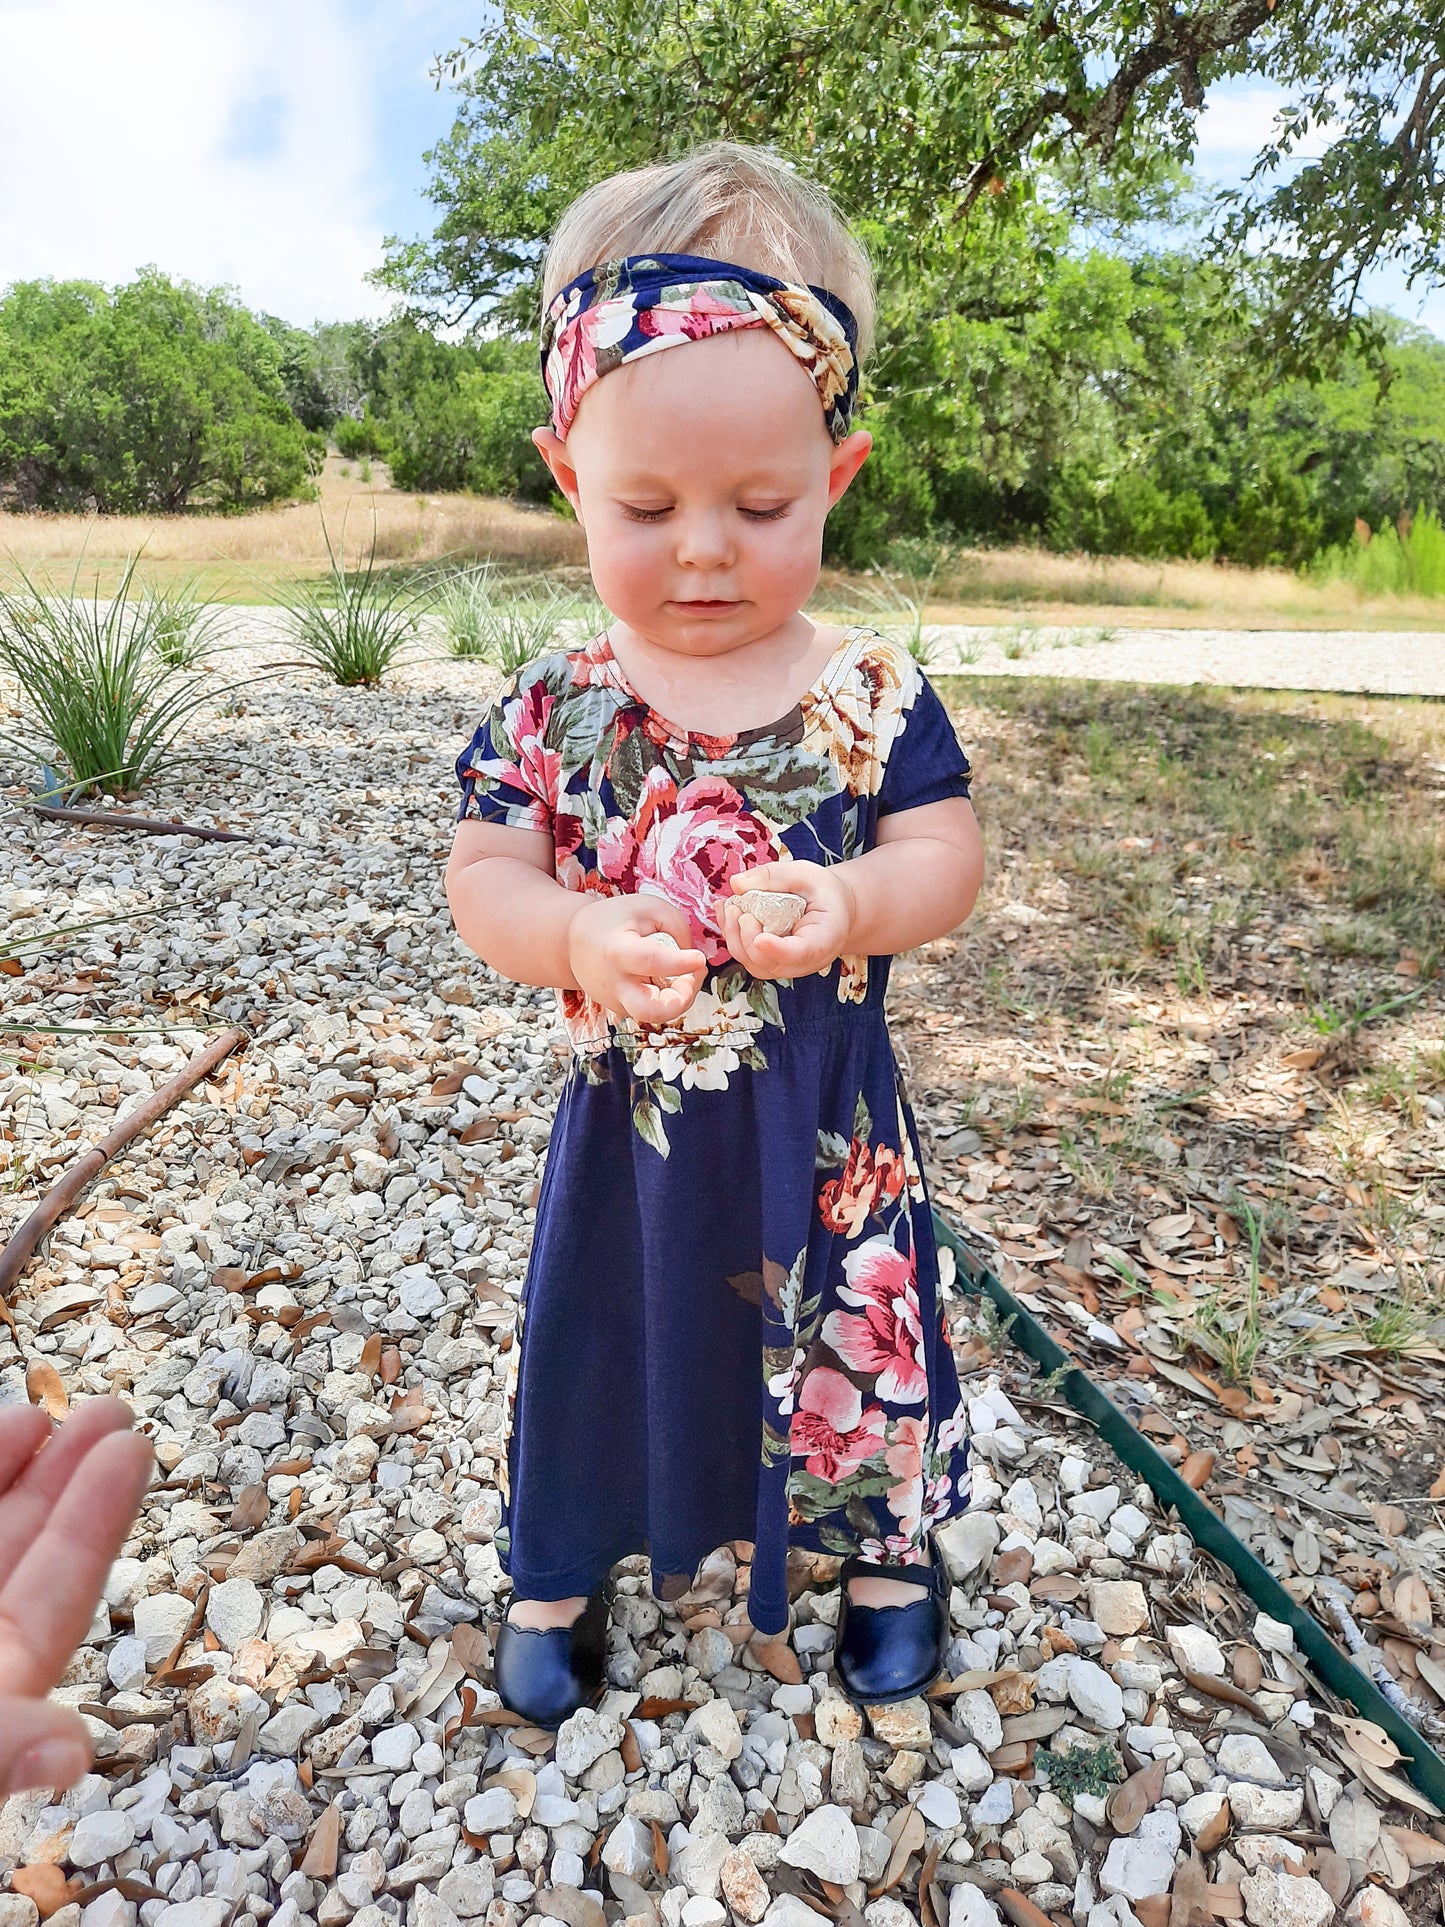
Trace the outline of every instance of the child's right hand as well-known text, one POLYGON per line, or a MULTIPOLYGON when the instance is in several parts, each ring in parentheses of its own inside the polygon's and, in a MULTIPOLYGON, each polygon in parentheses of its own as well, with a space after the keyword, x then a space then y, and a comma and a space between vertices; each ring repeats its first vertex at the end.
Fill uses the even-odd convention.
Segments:
POLYGON ((656 1027, 676 1022, 693 1003, 707 972, 707 959, 694 947, 687 917, 668 900, 653 895, 607 896, 588 895, 573 916, 567 935, 568 962, 578 987, 610 1013, 656 1027), (659 932, 675 940, 677 947, 658 941, 659 932))

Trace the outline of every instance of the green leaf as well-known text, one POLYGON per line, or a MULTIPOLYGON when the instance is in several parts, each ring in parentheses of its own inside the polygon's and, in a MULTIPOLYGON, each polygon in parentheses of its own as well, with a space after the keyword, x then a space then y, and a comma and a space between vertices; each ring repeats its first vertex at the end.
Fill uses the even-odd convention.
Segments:
POLYGON ((664 1158, 670 1154, 670 1146, 662 1120, 662 1114, 656 1105, 645 1098, 633 1104, 633 1118, 638 1134, 664 1158))

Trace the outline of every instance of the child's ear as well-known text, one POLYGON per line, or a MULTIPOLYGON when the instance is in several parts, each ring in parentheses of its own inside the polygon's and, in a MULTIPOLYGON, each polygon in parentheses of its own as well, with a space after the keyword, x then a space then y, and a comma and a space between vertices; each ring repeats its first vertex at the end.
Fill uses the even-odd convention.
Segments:
POLYGON ((551 472, 559 490, 570 504, 580 525, 582 521, 576 472, 569 459, 566 442, 549 426, 533 429, 531 439, 551 472))
POLYGON ((865 430, 857 430, 835 448, 831 461, 828 491, 828 508, 834 507, 855 478, 871 451, 873 443, 871 434, 865 430))

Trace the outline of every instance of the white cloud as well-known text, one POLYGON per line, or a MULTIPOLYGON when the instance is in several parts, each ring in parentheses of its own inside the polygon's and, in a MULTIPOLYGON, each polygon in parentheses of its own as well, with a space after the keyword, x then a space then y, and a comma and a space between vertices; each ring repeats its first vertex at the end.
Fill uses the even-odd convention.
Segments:
POLYGON ((0 176, 8 185, 0 206, 0 283, 39 276, 125 280, 146 262, 198 282, 234 284, 248 303, 300 322, 383 311, 387 303, 363 278, 379 261, 386 195, 370 134, 379 37, 390 42, 385 10, 328 0, 0 0, 0 176))

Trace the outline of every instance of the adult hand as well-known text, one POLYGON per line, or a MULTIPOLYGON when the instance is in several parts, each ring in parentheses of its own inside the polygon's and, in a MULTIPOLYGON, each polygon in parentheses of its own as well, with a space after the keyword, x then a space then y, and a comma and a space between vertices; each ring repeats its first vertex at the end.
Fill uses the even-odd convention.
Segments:
POLYGON ((0 1411, 0 1796, 35 1787, 64 1788, 91 1766, 92 1749, 86 1726, 76 1713, 46 1700, 92 1621, 109 1570, 136 1515, 151 1476, 153 1456, 149 1442, 130 1431, 133 1414, 119 1399, 103 1398, 81 1402, 57 1430, 39 1408, 17 1407, 0 1411))
POLYGON ((731 883, 735 896, 749 890, 791 893, 806 898, 807 908, 792 932, 784 938, 765 931, 756 917, 739 910, 735 900, 721 902, 722 929, 731 954, 755 977, 765 979, 792 979, 827 969, 840 956, 851 950, 850 937, 857 911, 855 895, 845 876, 848 864, 829 866, 785 858, 733 876, 731 883))
POLYGON ((690 1007, 706 975, 707 959, 693 945, 687 917, 667 899, 650 895, 613 896, 586 896, 568 928, 568 964, 580 989, 614 1015, 624 1015, 651 1027, 675 1022, 690 1007))

